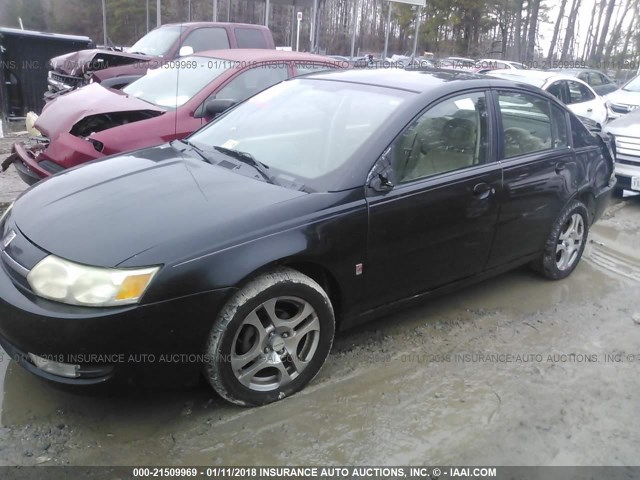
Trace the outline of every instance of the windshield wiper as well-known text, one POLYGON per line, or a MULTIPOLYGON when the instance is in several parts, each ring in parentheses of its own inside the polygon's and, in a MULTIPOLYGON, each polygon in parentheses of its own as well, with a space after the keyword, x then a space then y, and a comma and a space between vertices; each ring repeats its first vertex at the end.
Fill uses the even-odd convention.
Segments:
POLYGON ((256 160, 250 153, 241 151, 219 146, 214 146, 213 148, 218 151, 239 161, 254 167, 268 183, 280 186, 278 182, 267 172, 268 166, 256 160))
POLYGON ((204 150, 198 147, 186 139, 184 140, 177 139, 169 143, 172 144, 175 142, 179 142, 188 146, 199 155, 202 159, 208 163, 213 164, 215 163, 205 154, 204 150))

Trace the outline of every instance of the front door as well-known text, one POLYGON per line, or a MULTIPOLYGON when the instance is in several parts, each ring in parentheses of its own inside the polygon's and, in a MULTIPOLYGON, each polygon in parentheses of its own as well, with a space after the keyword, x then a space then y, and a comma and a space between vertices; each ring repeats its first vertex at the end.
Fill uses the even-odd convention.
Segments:
POLYGON ((483 269, 489 254, 498 215, 502 176, 500 165, 494 159, 492 120, 486 94, 482 91, 466 93, 447 99, 428 109, 413 121, 395 140, 380 162, 388 165, 386 175, 393 186, 386 182, 378 191, 368 188, 369 227, 367 261, 364 267, 367 289, 368 309, 423 292, 477 273, 483 269))

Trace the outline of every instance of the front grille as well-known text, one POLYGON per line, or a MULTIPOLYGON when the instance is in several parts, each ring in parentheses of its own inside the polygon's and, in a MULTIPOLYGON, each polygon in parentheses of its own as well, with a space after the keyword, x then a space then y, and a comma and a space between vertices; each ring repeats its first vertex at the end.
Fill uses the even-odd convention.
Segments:
POLYGON ((78 88, 84 85, 84 81, 83 77, 79 77, 68 75, 61 74, 52 70, 49 74, 49 78, 57 82, 60 82, 71 87, 78 88))
POLYGON ((640 165, 640 138, 621 136, 615 136, 616 146, 616 160, 622 163, 640 165))

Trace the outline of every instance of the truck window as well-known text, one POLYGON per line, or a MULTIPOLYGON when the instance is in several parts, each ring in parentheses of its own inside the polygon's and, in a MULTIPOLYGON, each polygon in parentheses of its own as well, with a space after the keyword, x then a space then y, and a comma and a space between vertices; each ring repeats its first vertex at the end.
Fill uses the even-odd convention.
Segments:
POLYGON ((238 48, 267 48, 267 44, 263 34, 261 30, 257 29, 249 28, 235 28, 234 30, 236 38, 238 48))
POLYGON ((214 27, 210 27, 206 28, 202 28, 192 31, 184 41, 182 46, 189 46, 193 48, 194 53, 208 50, 221 49, 229 49, 230 47, 228 36, 226 31, 224 28, 214 27))

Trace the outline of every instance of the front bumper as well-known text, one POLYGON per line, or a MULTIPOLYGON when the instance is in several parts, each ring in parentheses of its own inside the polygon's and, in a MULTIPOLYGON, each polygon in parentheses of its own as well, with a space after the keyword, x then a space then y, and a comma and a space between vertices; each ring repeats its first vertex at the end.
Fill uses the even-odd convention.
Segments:
POLYGON ((13 162, 18 173, 22 180, 31 185, 43 179, 67 169, 106 156, 101 152, 97 151, 90 142, 67 133, 63 133, 54 140, 47 144, 42 143, 29 147, 21 143, 13 144, 12 153, 2 164, 3 171, 13 162))
POLYGON ((616 163, 615 168, 615 172, 618 183, 617 182, 617 187, 632 191, 632 177, 640 177, 640 164, 637 166, 626 164, 620 163, 616 163))
POLYGON ((114 381, 118 383, 131 384, 166 383, 192 384, 197 381, 204 361, 207 338, 217 313, 234 289, 220 289, 152 304, 105 308, 76 307, 46 300, 36 296, 22 285, 15 283, 3 263, 0 268, 0 343, 7 353, 28 371, 44 379, 62 384, 87 385, 114 381), (80 365, 78 376, 74 378, 64 377, 46 372, 36 366, 29 357, 30 353, 62 363, 80 365))
POLYGON ((31 148, 27 148, 23 143, 17 143, 12 146, 12 153, 2 164, 2 171, 6 170, 13 163, 22 180, 29 185, 32 185, 52 174, 40 166, 36 159, 44 146, 37 145, 31 148))

